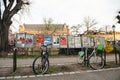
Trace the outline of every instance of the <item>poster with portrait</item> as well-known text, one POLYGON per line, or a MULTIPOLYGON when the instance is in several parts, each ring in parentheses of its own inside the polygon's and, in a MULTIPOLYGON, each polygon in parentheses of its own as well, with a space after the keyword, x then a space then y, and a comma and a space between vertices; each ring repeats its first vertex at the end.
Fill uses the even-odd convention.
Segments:
POLYGON ((34 35, 32 34, 26 34, 25 39, 25 47, 28 48, 33 48, 34 46, 34 35))
POLYGON ((89 47, 93 47, 94 45, 94 38, 92 37, 88 37, 89 45, 89 47))
POLYGON ((105 38, 103 37, 97 36, 99 37, 95 37, 95 39, 94 39, 96 43, 96 45, 99 44, 104 44, 104 48, 105 46, 105 38))
POLYGON ((25 46, 25 33, 18 33, 16 36, 16 42, 15 46, 20 48, 24 48, 25 46))
POLYGON ((81 38, 82 37, 78 36, 73 37, 75 38, 75 48, 81 48, 81 38))
POLYGON ((105 38, 105 37, 99 37, 100 39, 100 43, 105 45, 103 46, 106 47, 105 38))
POLYGON ((56 35, 57 36, 52 36, 52 47, 59 48, 60 46, 60 37, 56 35))
POLYGON ((60 47, 63 48, 67 48, 67 36, 62 36, 61 34, 60 39, 60 47))
POLYGON ((82 36, 82 39, 83 47, 89 47, 89 42, 90 44, 88 37, 86 36, 82 36))
POLYGON ((44 40, 44 36, 42 35, 37 34, 35 37, 36 41, 35 39, 35 47, 40 47, 44 40))
POLYGON ((68 36, 68 47, 70 48, 74 48, 75 46, 74 36, 68 36))
POLYGON ((52 41, 52 37, 49 35, 44 35, 44 45, 48 45, 48 47, 48 48, 52 46, 50 45, 49 44, 53 43, 50 41, 52 41))
POLYGON ((92 42, 94 42, 94 38, 86 36, 82 36, 82 39, 83 47, 93 47, 94 43, 92 42))

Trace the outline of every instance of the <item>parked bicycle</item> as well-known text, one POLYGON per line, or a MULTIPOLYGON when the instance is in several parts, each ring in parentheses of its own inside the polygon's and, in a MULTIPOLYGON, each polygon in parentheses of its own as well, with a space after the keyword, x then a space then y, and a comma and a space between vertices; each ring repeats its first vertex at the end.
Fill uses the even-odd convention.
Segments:
POLYGON ((96 46, 94 41, 94 44, 92 52, 89 54, 88 53, 88 47, 85 48, 85 52, 83 51, 81 51, 77 54, 79 54, 78 63, 81 63, 82 65, 86 65, 95 70, 98 69, 102 69, 104 67, 105 63, 104 58, 102 56, 103 51, 104 47, 104 45, 102 44, 100 44, 96 46))
POLYGON ((47 45, 42 45, 41 48, 41 55, 36 58, 35 59, 33 62, 32 66, 33 70, 34 73, 37 74, 44 74, 48 71, 49 67, 49 60, 48 56, 49 58, 48 45, 52 45, 50 44, 47 45))

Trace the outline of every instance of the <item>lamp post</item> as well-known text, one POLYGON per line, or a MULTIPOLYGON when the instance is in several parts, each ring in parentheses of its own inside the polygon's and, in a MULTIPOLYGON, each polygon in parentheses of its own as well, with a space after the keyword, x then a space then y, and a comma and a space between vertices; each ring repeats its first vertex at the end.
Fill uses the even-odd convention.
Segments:
POLYGON ((114 40, 114 51, 116 64, 117 64, 117 55, 115 45, 116 45, 115 42, 116 44, 115 39, 115 25, 112 26, 113 30, 114 40))

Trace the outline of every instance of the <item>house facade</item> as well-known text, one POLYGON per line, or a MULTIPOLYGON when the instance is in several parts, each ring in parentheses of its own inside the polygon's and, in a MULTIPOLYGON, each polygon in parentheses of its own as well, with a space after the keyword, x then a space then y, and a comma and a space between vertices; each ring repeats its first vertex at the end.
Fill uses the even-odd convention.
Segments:
POLYGON ((24 33, 35 34, 48 35, 69 35, 69 29, 68 25, 64 24, 23 24, 25 25, 20 25, 19 28, 19 33, 24 33))
POLYGON ((96 35, 98 35, 104 37, 105 37, 106 40, 114 41, 114 36, 115 38, 115 40, 120 40, 120 32, 116 31, 115 30, 115 35, 113 31, 108 31, 110 32, 105 33, 107 32, 102 32, 96 35))

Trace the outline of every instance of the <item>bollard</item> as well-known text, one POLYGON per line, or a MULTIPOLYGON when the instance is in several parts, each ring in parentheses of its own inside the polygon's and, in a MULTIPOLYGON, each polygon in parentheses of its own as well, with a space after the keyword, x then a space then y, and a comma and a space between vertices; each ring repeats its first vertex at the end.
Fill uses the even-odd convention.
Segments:
POLYGON ((16 56, 17 52, 17 48, 14 48, 13 61, 13 72, 15 72, 17 68, 17 61, 16 56))

